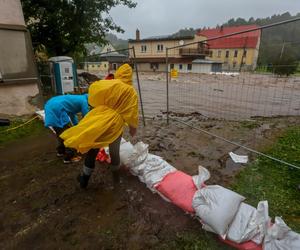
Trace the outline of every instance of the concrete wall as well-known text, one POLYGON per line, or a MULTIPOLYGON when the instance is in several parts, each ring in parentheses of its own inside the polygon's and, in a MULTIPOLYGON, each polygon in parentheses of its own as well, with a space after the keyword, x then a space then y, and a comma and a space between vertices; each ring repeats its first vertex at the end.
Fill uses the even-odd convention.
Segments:
POLYGON ((26 29, 22 9, 20 0, 0 0, 0 69, 3 82, 0 82, 0 114, 13 115, 23 115, 33 113, 35 109, 28 101, 33 97, 39 94, 37 82, 37 75, 30 35, 26 29))
POLYGON ((20 0, 0 0, 0 24, 18 25, 22 25, 25 26, 25 23, 23 15, 22 8, 20 0))
POLYGON ((29 33, 25 31, 11 30, 5 30, 0 28, 0 70, 2 74, 3 79, 9 81, 13 79, 28 78, 35 78, 36 74, 35 65, 33 59, 33 55, 29 33))
POLYGON ((31 83, 33 84, 16 85, 12 85, 0 86, 0 115, 4 114, 7 115, 18 115, 16 116, 24 115, 32 113, 37 109, 28 102, 28 101, 39 93, 38 88, 36 83, 31 83))

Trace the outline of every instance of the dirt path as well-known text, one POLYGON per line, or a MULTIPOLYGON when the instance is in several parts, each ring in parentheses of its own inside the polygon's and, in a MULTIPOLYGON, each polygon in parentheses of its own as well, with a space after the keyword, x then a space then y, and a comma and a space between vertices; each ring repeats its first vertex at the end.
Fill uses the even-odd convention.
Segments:
POLYGON ((117 188, 113 188, 110 172, 103 167, 98 166, 88 190, 84 192, 78 188, 75 179, 83 163, 64 165, 55 155, 55 138, 47 132, 41 136, 28 138, 8 145, 0 151, 0 194, 1 200, 0 223, 0 249, 67 249, 71 248, 90 249, 169 249, 170 244, 176 237, 177 232, 192 231, 201 231, 200 224, 174 206, 164 201, 157 195, 152 194, 138 179, 123 171, 121 185, 117 188))

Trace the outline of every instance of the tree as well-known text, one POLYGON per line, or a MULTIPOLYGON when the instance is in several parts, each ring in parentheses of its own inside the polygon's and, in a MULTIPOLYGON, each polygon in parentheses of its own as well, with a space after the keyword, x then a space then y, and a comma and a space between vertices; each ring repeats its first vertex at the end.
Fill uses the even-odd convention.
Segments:
POLYGON ((298 67, 298 63, 295 58, 295 57, 288 55, 286 55, 282 57, 282 58, 275 61, 274 60, 273 67, 273 72, 276 74, 281 76, 284 75, 288 76, 296 72, 298 67))
POLYGON ((106 43, 105 34, 110 31, 124 32, 121 27, 116 24, 108 14, 111 8, 119 5, 123 5, 133 9, 137 4, 131 0, 44 0, 21 0, 25 19, 28 28, 31 34, 34 46, 35 48, 43 44, 47 49, 49 55, 68 55, 85 51, 84 44, 94 42, 100 44, 106 43))

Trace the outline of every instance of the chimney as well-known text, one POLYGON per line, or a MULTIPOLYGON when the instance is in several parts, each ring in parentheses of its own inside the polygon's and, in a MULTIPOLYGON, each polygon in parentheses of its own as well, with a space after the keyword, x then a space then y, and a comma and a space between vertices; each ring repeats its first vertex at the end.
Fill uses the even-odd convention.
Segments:
POLYGON ((223 32, 223 27, 224 29, 223 24, 220 28, 220 32, 223 32))
POLYGON ((140 39, 140 32, 138 28, 136 31, 136 40, 139 41, 140 39))

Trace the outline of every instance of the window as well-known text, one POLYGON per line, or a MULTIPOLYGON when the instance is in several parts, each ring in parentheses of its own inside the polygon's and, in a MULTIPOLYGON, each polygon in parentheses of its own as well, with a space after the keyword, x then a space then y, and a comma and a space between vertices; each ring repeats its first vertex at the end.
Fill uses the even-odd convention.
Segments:
POLYGON ((229 51, 226 51, 226 53, 225 57, 228 58, 229 56, 229 51))
POLYGON ((220 49, 218 52, 218 58, 220 58, 222 54, 222 51, 220 49))
POLYGON ((174 64, 170 64, 170 69, 174 69, 174 64))
POLYGON ((146 53, 147 50, 147 46, 145 45, 141 45, 141 51, 142 53, 146 53))
POLYGON ((111 52, 111 48, 107 48, 107 52, 111 52))
POLYGON ((182 70, 183 69, 183 65, 181 64, 179 64, 179 69, 182 70))
POLYGON ((164 50, 163 45, 164 44, 160 44, 158 45, 157 46, 157 51, 159 52, 163 52, 163 48, 164 50))
POLYGON ((192 70, 192 64, 188 64, 187 67, 188 70, 192 70))
POLYGON ((234 57, 237 57, 238 55, 238 50, 235 50, 234 53, 234 57))

